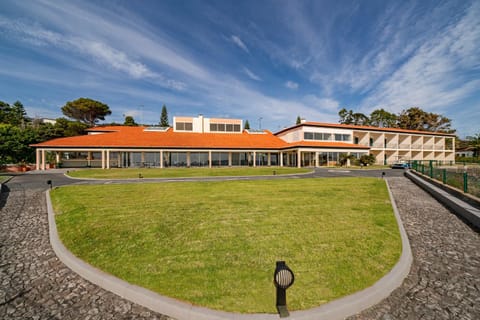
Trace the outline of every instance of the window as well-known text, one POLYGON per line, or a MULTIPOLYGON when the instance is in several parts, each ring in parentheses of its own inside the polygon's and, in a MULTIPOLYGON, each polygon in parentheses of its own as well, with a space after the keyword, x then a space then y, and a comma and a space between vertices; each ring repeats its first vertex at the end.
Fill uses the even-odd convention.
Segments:
POLYGON ((175 126, 176 130, 183 131, 193 131, 193 124, 190 122, 176 122, 175 126))
POLYGON ((304 140, 313 140, 314 138, 314 134, 311 132, 304 132, 304 140))
POLYGON ((234 124, 216 123, 210 123, 210 132, 241 132, 241 128, 240 124, 234 124))
POLYGON ((350 141, 350 135, 348 134, 335 134, 335 141, 350 141))

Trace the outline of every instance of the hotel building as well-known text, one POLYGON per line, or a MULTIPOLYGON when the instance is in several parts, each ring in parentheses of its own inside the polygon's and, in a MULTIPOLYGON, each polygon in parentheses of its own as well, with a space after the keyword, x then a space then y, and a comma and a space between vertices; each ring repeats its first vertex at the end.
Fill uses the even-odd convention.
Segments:
POLYGON ((154 127, 100 126, 89 129, 87 135, 54 139, 33 145, 36 149, 36 170, 45 170, 50 163, 60 164, 64 167, 96 167, 106 169, 120 167, 176 167, 261 166, 283 166, 306 167, 333 166, 337 164, 342 154, 350 154, 357 158, 365 154, 374 154, 377 164, 389 164, 400 161, 433 160, 444 162, 455 161, 455 135, 433 132, 301 121, 300 124, 273 133, 267 130, 245 130, 241 119, 206 118, 201 115, 197 117, 173 117, 173 127, 154 127))

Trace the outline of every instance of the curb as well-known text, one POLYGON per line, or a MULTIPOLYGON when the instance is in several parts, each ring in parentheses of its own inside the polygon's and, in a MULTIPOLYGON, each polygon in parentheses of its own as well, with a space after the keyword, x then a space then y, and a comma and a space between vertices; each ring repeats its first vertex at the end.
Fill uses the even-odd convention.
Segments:
MULTIPOLYGON (((89 281, 128 300, 148 308, 153 311, 173 317, 180 320, 187 319, 236 319, 240 320, 255 319, 279 319, 278 314, 241 314, 218 311, 196 306, 170 298, 161 295, 141 287, 129 283, 106 273, 88 264, 75 256, 63 245, 58 236, 53 209, 50 198, 50 190, 46 190, 46 197, 48 214, 50 242, 54 251, 59 259, 72 270, 89 281)), ((408 238, 404 228, 396 205, 387 180, 385 180, 401 237, 402 243, 402 255, 392 270, 370 287, 345 297, 333 301, 319 307, 301 311, 292 311, 289 318, 302 320, 323 318, 333 320, 346 318, 374 305, 390 295, 393 290, 400 286, 409 272, 413 259, 408 238)))
POLYGON ((405 172, 405 176, 412 180, 416 184, 426 191, 442 204, 455 214, 466 220, 475 227, 480 229, 480 210, 471 205, 465 201, 462 200, 430 182, 418 175, 410 172, 405 172))

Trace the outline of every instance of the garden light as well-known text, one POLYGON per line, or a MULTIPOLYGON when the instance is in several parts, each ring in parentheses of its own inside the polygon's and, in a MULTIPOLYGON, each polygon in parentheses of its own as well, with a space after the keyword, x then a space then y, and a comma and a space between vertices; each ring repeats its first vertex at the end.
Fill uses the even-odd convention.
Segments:
POLYGON ((53 180, 47 180, 47 183, 50 187, 51 190, 53 186, 52 181, 53 180))
POLYGON ((286 304, 286 289, 290 287, 294 282, 294 274, 290 268, 286 265, 285 261, 276 261, 276 268, 274 274, 274 283, 277 289, 277 299, 276 304, 278 312, 281 317, 288 317, 289 315, 286 304))

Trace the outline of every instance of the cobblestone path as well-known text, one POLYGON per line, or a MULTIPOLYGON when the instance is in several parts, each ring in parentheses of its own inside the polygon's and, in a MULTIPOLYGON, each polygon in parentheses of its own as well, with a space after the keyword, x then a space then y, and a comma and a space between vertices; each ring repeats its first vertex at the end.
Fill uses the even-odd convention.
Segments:
MULTIPOLYGON (((24 184, 14 182, 9 183, 10 195, 1 194, 0 202, 0 319, 170 319, 127 301, 84 280, 64 266, 56 257, 49 244, 47 216, 43 188, 38 185, 34 188, 24 188, 24 184)), ((369 319, 480 319, 480 234, 472 229, 411 182, 403 177, 390 177, 389 181, 411 243, 414 259, 411 271, 401 287, 379 304, 355 316, 350 320, 369 319)))
POLYGON ((12 182, 8 184, 11 194, 1 193, 0 202, 0 319, 160 319, 165 320, 170 318, 161 315, 123 299, 90 283, 74 273, 58 260, 49 244, 47 214, 44 190, 40 189, 24 189, 24 185, 12 182))
POLYGON ((350 319, 381 319, 385 320, 394 319, 480 319, 480 234, 473 230, 426 193, 406 178, 389 178, 389 182, 402 219, 409 238, 414 260, 410 273, 401 287, 396 290, 382 302, 350 319))

